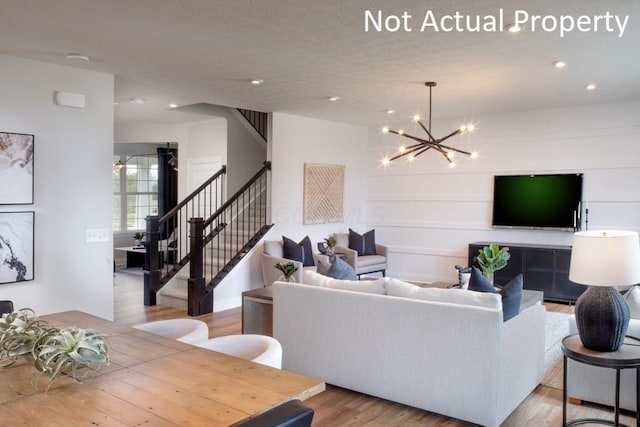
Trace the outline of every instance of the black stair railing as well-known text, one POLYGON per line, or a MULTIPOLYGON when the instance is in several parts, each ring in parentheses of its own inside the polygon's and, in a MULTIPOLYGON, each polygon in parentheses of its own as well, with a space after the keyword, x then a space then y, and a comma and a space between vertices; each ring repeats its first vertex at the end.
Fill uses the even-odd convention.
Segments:
POLYGON ((222 166, 220 170, 202 184, 174 208, 161 217, 153 216, 147 217, 145 244, 147 248, 144 263, 144 305, 156 305, 156 293, 190 261, 189 234, 189 219, 196 217, 208 217, 218 210, 225 198, 225 188, 226 166, 222 166))
POLYGON ((260 112, 251 110, 241 109, 239 108, 237 109, 240 113, 252 126, 257 132, 261 135, 265 142, 267 141, 268 113, 260 112))
POLYGON ((192 316, 213 312, 213 291, 246 254, 266 233, 272 226, 267 223, 267 173, 271 167, 271 162, 265 162, 262 168, 236 193, 224 202, 224 180, 226 172, 225 166, 173 209, 161 218, 147 217, 146 251, 144 269, 144 305, 156 305, 156 293, 186 265, 190 264, 188 284, 188 314, 192 316))
POLYGON ((195 316, 213 312, 213 291, 249 251, 266 233, 272 225, 267 224, 267 174, 271 167, 271 162, 265 162, 262 168, 241 188, 214 212, 209 218, 194 218, 190 219, 190 276, 188 284, 188 315, 195 316))

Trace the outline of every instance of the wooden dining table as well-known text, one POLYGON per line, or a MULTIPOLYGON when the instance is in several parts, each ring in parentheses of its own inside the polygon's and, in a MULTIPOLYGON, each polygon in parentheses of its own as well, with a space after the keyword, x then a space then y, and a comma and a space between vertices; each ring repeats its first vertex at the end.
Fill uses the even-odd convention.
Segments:
POLYGON ((70 311, 41 317, 53 326, 76 326, 80 328, 93 328, 107 335, 110 363, 96 370, 84 369, 78 372, 84 376, 77 381, 67 376, 58 377, 45 392, 48 380, 45 375, 34 377, 31 357, 22 357, 14 365, 0 369, 0 424, 14 426, 69 426, 82 425, 105 426, 163 426, 188 425, 227 426, 265 411, 291 399, 305 399, 325 390, 324 381, 273 368, 169 339, 77 311, 70 311))

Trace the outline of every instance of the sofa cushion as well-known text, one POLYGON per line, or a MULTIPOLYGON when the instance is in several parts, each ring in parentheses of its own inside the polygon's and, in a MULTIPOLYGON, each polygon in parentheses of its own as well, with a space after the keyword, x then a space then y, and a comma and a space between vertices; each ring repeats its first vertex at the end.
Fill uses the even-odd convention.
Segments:
POLYGON ((314 266, 315 264, 313 256, 313 252, 310 239, 307 235, 298 243, 284 236, 283 237, 283 258, 290 259, 302 262, 304 266, 314 266))
POLYGON ((349 248, 355 250, 359 256, 368 255, 376 255, 375 242, 375 230, 373 229, 362 235, 356 232, 349 228, 349 248))
POLYGON ((358 280, 341 280, 322 275, 316 272, 304 270, 303 275, 302 284, 311 285, 336 289, 346 290, 358 292, 371 293, 382 295, 386 295, 386 278, 374 280, 356 281, 358 280))
POLYGON ((389 278, 386 287, 387 291, 387 295, 429 301, 449 303, 461 305, 481 307, 493 309, 502 309, 502 303, 499 294, 478 292, 458 289, 425 288, 393 278, 389 278))
POLYGON ((630 314, 630 318, 635 319, 640 319, 640 286, 633 286, 625 293, 624 298, 626 300, 629 307, 630 314))
MULTIPOLYGON (((503 321, 506 321, 515 316, 519 313, 522 298, 523 280, 522 274, 519 274, 498 291, 502 299, 503 315, 503 321)), ((489 281, 482 274, 476 267, 472 267, 471 275, 468 289, 474 291, 490 293, 496 293, 497 291, 489 281)))
POLYGON ((340 258, 334 255, 333 260, 330 266, 326 273, 327 276, 337 279, 352 280, 357 280, 358 278, 354 269, 348 264, 340 258))
POLYGON ((357 259, 357 265, 359 268, 368 266, 373 265, 383 264, 386 263, 386 259, 384 256, 376 255, 368 255, 364 256, 359 256, 357 259))

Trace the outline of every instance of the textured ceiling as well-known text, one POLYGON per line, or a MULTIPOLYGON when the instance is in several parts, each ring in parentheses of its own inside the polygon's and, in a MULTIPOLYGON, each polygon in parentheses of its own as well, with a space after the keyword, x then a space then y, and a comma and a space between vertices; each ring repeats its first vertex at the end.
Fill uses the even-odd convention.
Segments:
POLYGON ((175 121, 188 120, 194 116, 166 109, 169 102, 185 105, 203 102, 266 111, 277 111, 339 121, 377 126, 390 122, 401 122, 415 112, 426 109, 428 91, 422 82, 435 80, 433 117, 472 117, 489 113, 559 107, 640 98, 640 0, 533 0, 525 1, 469 0, 425 1, 323 0, 42 0, 0 1, 0 53, 116 74, 116 122, 143 120, 175 121), (573 32, 562 37, 556 32, 533 31, 530 25, 521 34, 419 31, 425 13, 431 10, 436 17, 457 12, 473 16, 498 15, 502 7, 508 24, 517 8, 536 15, 569 16, 613 14, 631 15, 623 37, 605 31, 573 32), (364 32, 365 10, 382 11, 384 16, 409 13, 411 32, 364 32), (91 62, 65 60, 66 53, 78 52, 92 57, 91 62), (550 64, 558 58, 568 62, 566 69, 558 70, 550 64), (583 86, 591 81, 598 84, 598 90, 587 93, 583 86), (145 97, 145 105, 128 104, 129 98, 145 97), (258 78, 266 83, 254 87, 248 80, 258 78), (328 102, 327 96, 340 96, 338 102, 328 102), (389 109, 397 110, 392 118, 384 112, 389 109))

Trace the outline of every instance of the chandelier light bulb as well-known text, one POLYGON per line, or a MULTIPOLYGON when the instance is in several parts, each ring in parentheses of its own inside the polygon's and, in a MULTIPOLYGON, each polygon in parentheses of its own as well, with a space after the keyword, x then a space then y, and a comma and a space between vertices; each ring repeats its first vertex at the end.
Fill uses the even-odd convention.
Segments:
POLYGON ((398 133, 398 135, 402 135, 400 136, 404 135, 404 131, 403 130, 399 130, 398 133))
POLYGON ((416 122, 417 122, 421 120, 421 116, 417 114, 413 116, 413 120, 416 122))
POLYGON ((388 166, 390 163, 390 159, 387 157, 386 157, 381 161, 383 162, 381 162, 383 166, 388 166))
POLYGON ((449 165, 450 168, 455 168, 455 162, 450 162, 449 165))
POLYGON ((416 157, 412 154, 410 155, 409 155, 407 159, 408 159, 409 162, 413 162, 415 158, 416 157))
POLYGON ((406 149, 407 148, 403 145, 402 144, 399 148, 399 153, 404 153, 406 149))
POLYGON ((389 132, 389 128, 385 126, 385 127, 382 128, 382 132, 384 133, 388 133, 389 132))
POLYGON ((447 158, 452 159, 455 157, 455 153, 453 151, 449 151, 448 153, 447 151, 447 158))
POLYGON ((477 159, 478 157, 478 153, 476 152, 472 152, 470 156, 471 159, 477 159))

